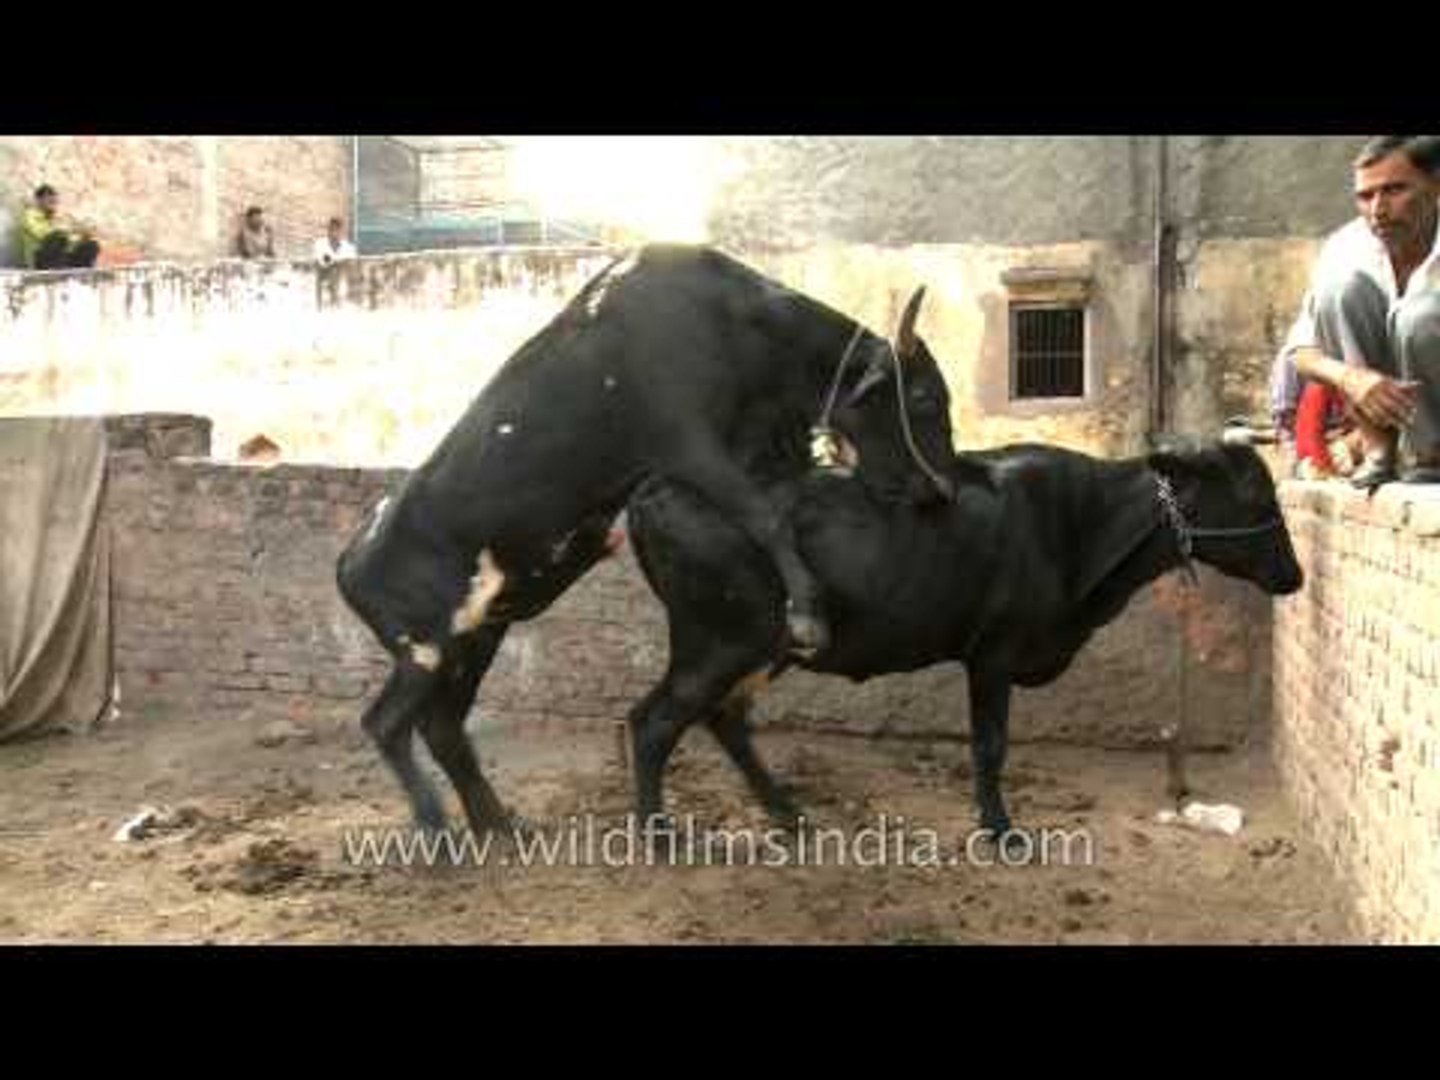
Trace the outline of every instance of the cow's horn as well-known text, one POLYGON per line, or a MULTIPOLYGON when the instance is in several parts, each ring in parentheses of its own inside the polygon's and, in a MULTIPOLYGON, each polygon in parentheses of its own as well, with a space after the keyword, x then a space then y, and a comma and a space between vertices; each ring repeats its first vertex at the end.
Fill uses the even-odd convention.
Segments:
POLYGON ((1223 431, 1221 439, 1224 444, 1250 446, 1275 444, 1278 440, 1277 433, 1272 429, 1259 429, 1247 426, 1229 426, 1223 431))
POLYGON ((896 336, 895 349, 901 358, 907 358, 914 352, 916 344, 914 329, 919 309, 927 288, 923 285, 917 288, 905 307, 896 336))

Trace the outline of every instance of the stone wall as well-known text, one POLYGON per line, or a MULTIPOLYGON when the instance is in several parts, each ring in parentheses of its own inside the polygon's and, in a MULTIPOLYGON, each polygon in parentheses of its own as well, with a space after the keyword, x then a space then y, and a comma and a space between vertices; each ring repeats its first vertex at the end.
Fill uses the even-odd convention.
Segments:
POLYGON ((154 411, 197 413, 214 420, 214 456, 232 460, 243 441, 262 433, 278 444, 286 461, 375 466, 414 466, 431 450, 498 366, 562 307, 582 282, 607 262, 603 253, 550 251, 422 254, 357 260, 323 270, 310 262, 225 262, 194 266, 158 264, 109 271, 0 275, 0 415, 77 414, 154 411))
MULTIPOLYGON (((609 256, 600 250, 476 250, 369 257, 326 270, 305 262, 223 263, 186 267, 160 264, 105 271, 0 276, 0 414, 190 411, 214 418, 216 457, 232 458, 239 443, 262 432, 280 445, 287 461, 413 467, 431 449, 498 366, 556 313, 609 256)), ((1018 247, 954 244, 893 247, 822 245, 796 252, 738 253, 752 265, 885 333, 893 333, 905 300, 918 284, 929 288, 918 328, 941 363, 951 390, 953 425, 962 448, 1041 440, 1107 456, 1140 452, 1149 417, 1150 270, 1112 244, 1092 242, 1018 247), (1009 402, 1009 318, 1004 273, 1022 267, 1066 268, 1091 275, 1089 391, 1084 398, 1058 405, 1009 402)), ((1269 363, 1299 298, 1312 245, 1296 241, 1212 241, 1201 251, 1189 282, 1177 378, 1185 379, 1179 427, 1189 431, 1214 430, 1226 415, 1262 411, 1269 363)))

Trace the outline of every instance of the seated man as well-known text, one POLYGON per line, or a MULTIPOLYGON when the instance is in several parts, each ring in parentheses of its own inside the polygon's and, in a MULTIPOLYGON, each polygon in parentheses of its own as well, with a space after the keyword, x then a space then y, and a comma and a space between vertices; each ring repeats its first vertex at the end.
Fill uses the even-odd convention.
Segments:
POLYGON ((243 259, 275 258, 273 235, 271 228, 264 220, 262 207, 252 206, 246 210, 241 228, 236 241, 237 252, 243 259))
POLYGON ((334 217, 329 220, 327 227, 327 235, 316 240, 313 249, 314 258, 322 266, 329 266, 337 261, 354 258, 357 254, 355 247, 344 235, 344 222, 340 217, 334 217))
POLYGON ((1440 222, 1440 138, 1385 136, 1368 141, 1354 164, 1354 192, 1360 216, 1330 236, 1323 247, 1300 312, 1277 359, 1272 388, 1272 405, 1280 419, 1292 415, 1306 380, 1317 380, 1339 391, 1355 418, 1365 447, 1365 461, 1351 479, 1358 486, 1371 489, 1397 477, 1397 456, 1406 458, 1400 480, 1416 483, 1440 482, 1440 274, 1440 246, 1435 241, 1440 222), (1407 433, 1402 455, 1397 436, 1407 433))
POLYGON ((65 226, 58 216, 58 194, 52 186, 43 183, 34 193, 34 204, 23 211, 18 228, 19 256, 22 267, 37 269, 89 268, 94 266, 100 250, 98 244, 85 229, 65 226))

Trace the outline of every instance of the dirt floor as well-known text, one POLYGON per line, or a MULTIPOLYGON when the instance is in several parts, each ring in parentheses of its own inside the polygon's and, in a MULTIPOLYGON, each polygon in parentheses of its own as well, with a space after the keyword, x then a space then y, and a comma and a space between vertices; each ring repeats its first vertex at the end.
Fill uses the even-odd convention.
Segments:
MULTIPOLYGON (((359 865, 346 857, 345 831, 405 825, 399 792, 355 724, 318 728, 275 744, 253 725, 125 718, 105 732, 0 746, 0 942, 659 943, 1337 943, 1355 940, 1349 907, 1320 853, 1302 838, 1260 753, 1192 757, 1191 778, 1203 801, 1236 803, 1246 811, 1245 827, 1233 838, 1160 824, 1165 771, 1160 755, 1039 745, 1014 747, 1005 784, 1017 824, 1085 832, 1093 844, 1093 860, 1072 846, 1072 864, 1010 866, 992 865, 994 848, 972 845, 973 861, 962 857, 973 820, 966 746, 762 733, 760 751, 797 791, 816 830, 849 829, 843 851, 835 831, 819 866, 820 840, 755 840, 756 866, 700 865, 707 840, 684 832, 690 824, 764 834, 768 824, 706 734, 691 733, 669 775, 669 808, 677 817, 676 865, 602 865, 597 829, 624 823, 629 790, 612 737, 588 732, 568 739, 500 736, 481 739, 482 757, 504 800, 530 819, 565 826, 562 851, 593 853, 589 864, 519 867, 359 865), (123 843, 113 838, 118 828, 146 804, 169 812, 152 834, 123 843)), ((604 840, 611 858, 624 858, 626 833, 604 840)))

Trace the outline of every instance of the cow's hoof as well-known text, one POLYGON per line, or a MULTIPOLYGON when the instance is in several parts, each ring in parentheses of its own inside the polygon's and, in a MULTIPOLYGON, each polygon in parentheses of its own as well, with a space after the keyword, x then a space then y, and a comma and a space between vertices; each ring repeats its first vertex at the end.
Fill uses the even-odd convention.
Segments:
POLYGON ((1033 843, 1028 835, 1012 826, 1007 822, 1003 828, 988 830, 1002 864, 1008 867, 1028 865, 1034 862, 1036 853, 1033 843))
POLYGON ((661 809, 650 812, 636 811, 635 820, 642 835, 674 833, 679 829, 679 823, 674 815, 661 809))
POLYGON ((787 631, 789 638, 788 650, 802 659, 809 659, 822 652, 828 647, 830 638, 827 624, 817 616, 792 613, 787 618, 787 631))
POLYGON ((804 813, 793 801, 786 799, 775 801, 767 806, 767 814, 773 826, 791 835, 800 833, 804 824, 804 813))

